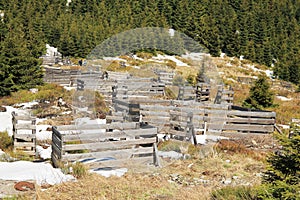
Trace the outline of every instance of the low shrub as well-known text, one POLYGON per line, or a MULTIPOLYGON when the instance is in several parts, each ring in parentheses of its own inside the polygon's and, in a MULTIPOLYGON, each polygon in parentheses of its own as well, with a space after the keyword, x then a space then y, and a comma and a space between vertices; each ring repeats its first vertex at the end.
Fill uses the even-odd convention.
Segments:
POLYGON ((149 59, 153 57, 153 54, 148 52, 137 52, 136 55, 141 58, 145 59, 149 59))
POLYGON ((58 164, 61 166, 59 166, 64 174, 70 174, 74 176, 76 178, 81 178, 85 177, 88 173, 88 169, 87 168, 84 164, 79 162, 74 162, 76 163, 72 163, 65 165, 62 163, 58 164))
POLYGON ((177 65, 175 64, 177 63, 171 60, 167 60, 166 65, 171 68, 173 69, 177 69, 176 68, 177 65))
POLYGON ((4 132, 0 132, 0 149, 5 150, 9 149, 11 150, 13 146, 13 141, 11 136, 9 136, 7 131, 2 131, 4 132))

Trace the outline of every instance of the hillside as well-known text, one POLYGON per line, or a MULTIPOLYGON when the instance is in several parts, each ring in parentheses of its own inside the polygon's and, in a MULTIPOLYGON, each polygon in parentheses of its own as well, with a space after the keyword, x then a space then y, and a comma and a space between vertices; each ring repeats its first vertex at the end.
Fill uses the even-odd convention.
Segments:
MULTIPOLYGON (((298 84, 300 75, 299 64, 299 35, 300 7, 298 1, 281 0, 269 1, 262 0, 256 1, 190 1, 186 0, 160 1, 90 1, 84 1, 74 0, 68 3, 64 0, 47 1, 49 0, 37 1, 32 0, 20 3, 16 0, 6 2, 2 0, 0 4, 1 16, 1 33, 0 37, 1 45, 1 70, 6 71, 1 75, 3 80, 0 86, 1 96, 6 95, 13 91, 30 87, 36 84, 41 84, 38 58, 45 52, 45 43, 56 47, 65 56, 84 58, 98 45, 117 34, 126 31, 146 27, 160 27, 175 30, 186 35, 207 49, 211 55, 218 56, 223 52, 229 56, 244 57, 244 58, 270 67, 274 65, 274 73, 281 79, 298 84), (27 74, 35 75, 35 79, 29 79, 27 74), (20 69, 24 69, 23 75, 16 72, 20 69), (17 61, 13 58, 17 56, 17 61)), ((132 37, 131 43, 138 42, 142 43, 150 37, 141 35, 132 37)), ((154 32, 151 37, 155 50, 160 50, 156 39, 163 36, 154 32)), ((121 45, 108 46, 114 53, 121 45)), ((175 47, 181 44, 174 42, 175 47)))
MULTIPOLYGON (((151 166, 138 166, 130 169, 124 176, 105 178, 96 174, 89 174, 80 178, 75 182, 69 182, 53 186, 44 191, 37 186, 36 191, 19 198, 27 198, 36 197, 42 199, 122 199, 126 198, 133 199, 180 199, 184 198, 195 199, 210 199, 212 192, 219 188, 240 186, 257 188, 262 182, 261 176, 265 169, 266 155, 278 147, 274 142, 272 135, 263 135, 261 136, 251 136, 244 140, 228 141, 222 141, 216 144, 193 147, 192 145, 186 143, 166 142, 159 143, 158 148, 163 151, 176 151, 180 153, 184 153, 182 146, 188 147, 188 153, 191 157, 187 159, 162 158, 162 168, 155 168, 151 166)), ((104 70, 113 70, 117 72, 129 72, 137 76, 154 78, 155 74, 151 73, 153 69, 162 69, 175 72, 187 80, 191 75, 195 78, 200 66, 194 66, 190 59, 177 56, 159 55, 154 56, 148 53, 138 53, 133 60, 130 56, 123 56, 107 60, 104 70)), ((254 79, 260 73, 266 73, 266 67, 247 61, 232 57, 214 58, 207 55, 206 61, 216 69, 218 73, 212 73, 216 79, 222 78, 224 83, 233 87, 235 93, 234 100, 234 105, 240 105, 248 94, 251 83, 241 83, 254 79), (239 81, 239 77, 249 77, 239 81)), ((280 81, 270 79, 269 82, 274 82, 273 88, 277 95, 295 99, 289 101, 283 101, 277 98, 278 106, 270 109, 283 112, 277 114, 277 122, 288 124, 296 115, 291 115, 295 106, 290 102, 297 102, 297 93, 294 93, 294 84, 289 89, 275 83, 280 81)), ((64 100, 70 103, 72 92, 65 92, 58 86, 47 87, 39 92, 47 91, 47 93, 37 93, 34 97, 45 97, 50 94, 50 107, 56 97, 64 93, 64 100), (51 93, 52 89, 57 93, 51 93)), ((50 125, 67 124, 70 118, 66 115, 42 122, 50 125)), ((23 93, 14 93, 12 97, 2 98, 2 103, 15 102, 20 102, 19 95, 28 96, 30 92, 23 91, 23 93)), ((36 113, 53 114, 46 106, 42 111, 38 109, 36 113)), ((62 110, 53 110, 55 115, 70 110, 66 108, 62 110)))

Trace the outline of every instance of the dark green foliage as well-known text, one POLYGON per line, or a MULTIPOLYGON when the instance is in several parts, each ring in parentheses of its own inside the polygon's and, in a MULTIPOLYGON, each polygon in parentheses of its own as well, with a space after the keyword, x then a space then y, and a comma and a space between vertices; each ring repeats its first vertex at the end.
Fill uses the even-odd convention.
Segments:
MULTIPOLYGON (((17 75, 15 71, 28 67, 28 63, 35 66, 30 70, 39 72, 37 58, 44 52, 45 42, 56 47, 63 55, 83 58, 88 56, 95 47, 114 35, 128 30, 145 27, 155 27, 172 28, 192 38, 199 46, 190 45, 192 40, 182 40, 176 35, 172 39, 161 33, 153 32, 146 37, 142 35, 132 35, 128 32, 127 38, 120 38, 114 43, 104 43, 104 48, 106 55, 115 55, 120 52, 143 50, 143 46, 149 49, 162 50, 171 54, 180 54, 186 52, 182 47, 192 47, 188 51, 203 51, 202 46, 208 49, 212 55, 217 56, 223 51, 230 56, 238 56, 243 55, 246 59, 269 66, 273 64, 277 77, 298 84, 300 75, 300 59, 299 55, 300 49, 300 5, 300 1, 280 0, 267 1, 263 0, 251 1, 244 0, 234 1, 214 0, 216 1, 198 0, 144 0, 140 1, 132 0, 125 1, 121 0, 90 0, 86 1, 80 0, 72 0, 68 7, 65 0, 44 0, 40 1, 32 0, 25 1, 11 0, 0 2, 0 12, 4 12, 4 17, 0 20, 1 64, 0 74, 1 82, 0 89, 1 95, 9 94, 11 86, 16 86, 13 90, 21 88, 21 83, 27 82, 26 78, 17 81, 15 77, 21 77, 25 74, 17 75), (15 63, 13 68, 8 62, 15 63), (17 60, 10 60, 17 56, 17 60), (26 53, 20 56, 20 52, 26 53), (165 49, 167 43, 168 49, 165 49)), ((37 84, 31 81, 27 86, 37 84)), ((94 53, 98 51, 103 54, 99 48, 94 53)))
POLYGON ((212 195, 211 199, 216 200, 242 200, 255 200, 257 199, 257 195, 255 190, 254 189, 250 187, 242 186, 232 187, 228 186, 218 190, 213 191, 211 197, 212 195))
POLYGON ((248 98, 244 101, 243 106, 251 108, 260 109, 269 107, 273 105, 273 101, 274 97, 273 93, 270 90, 270 86, 268 82, 267 81, 267 77, 264 75, 260 75, 253 85, 250 89, 250 94, 248 98))
POLYGON ((264 178, 264 184, 260 193, 260 198, 265 199, 286 199, 293 200, 300 199, 300 126, 298 125, 292 124, 290 137, 283 135, 279 135, 278 138, 283 148, 272 154, 268 159, 268 163, 269 165, 265 173, 264 178))

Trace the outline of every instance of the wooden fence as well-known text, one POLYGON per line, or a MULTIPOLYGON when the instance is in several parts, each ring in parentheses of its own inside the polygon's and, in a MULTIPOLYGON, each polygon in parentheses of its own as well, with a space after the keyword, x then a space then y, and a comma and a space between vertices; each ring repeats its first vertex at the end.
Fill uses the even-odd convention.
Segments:
POLYGON ((45 82, 50 83, 57 83, 55 84, 74 86, 76 85, 76 81, 77 79, 86 80, 93 80, 98 79, 102 77, 102 73, 100 72, 92 72, 76 70, 63 69, 57 68, 45 68, 44 78, 43 76, 43 78, 45 82))
POLYGON ((74 125, 69 125, 54 127, 52 127, 52 153, 51 157, 55 166, 59 166, 60 162, 64 163, 71 161, 77 161, 81 159, 85 159, 94 158, 104 160, 101 162, 95 162, 90 165, 91 168, 121 166, 125 166, 129 163, 151 163, 155 165, 159 165, 156 142, 157 144, 157 128, 151 127, 140 127, 138 123, 131 122, 129 123, 119 123, 86 125, 78 127, 74 125))
POLYGON ((30 116, 20 116, 18 115, 14 112, 12 112, 13 135, 14 145, 14 151, 20 150, 30 155, 35 156, 36 154, 36 127, 35 122, 36 124, 36 119, 30 116))
POLYGON ((173 80, 175 76, 175 72, 158 71, 157 71, 154 72, 157 74, 159 82, 164 83, 166 85, 171 85, 173 84, 173 80))
POLYGON ((158 128, 159 133, 171 134, 182 138, 185 137, 192 141, 193 134, 204 134, 202 133, 211 134, 223 135, 232 134, 238 135, 241 134, 264 134, 274 132, 276 113, 272 112, 254 110, 250 110, 228 104, 215 104, 199 102, 178 101, 156 100, 130 100, 132 101, 114 100, 114 106, 117 112, 119 112, 119 120, 130 121, 134 119, 158 128))

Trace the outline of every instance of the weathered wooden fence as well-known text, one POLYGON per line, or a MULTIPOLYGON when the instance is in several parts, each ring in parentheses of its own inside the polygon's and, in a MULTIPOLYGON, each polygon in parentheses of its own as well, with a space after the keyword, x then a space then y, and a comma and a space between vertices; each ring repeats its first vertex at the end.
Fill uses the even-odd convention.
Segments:
POLYGON ((165 84, 156 82, 151 78, 132 78, 125 80, 121 80, 117 82, 117 86, 116 88, 114 97, 118 98, 119 99, 126 99, 131 96, 143 96, 148 97, 160 95, 164 95, 164 92, 165 84))
POLYGON ((164 83, 166 85, 170 85, 174 84, 172 82, 175 76, 175 72, 158 71, 155 71, 155 73, 158 77, 159 82, 164 83))
POLYGON ((197 132, 209 134, 225 135, 228 134, 262 134, 274 132, 276 113, 256 110, 250 110, 228 104, 213 104, 189 101, 145 100, 130 100, 132 101, 114 100, 114 106, 117 112, 122 113, 121 117, 119 117, 119 121, 123 120, 126 121, 137 120, 144 123, 157 127, 159 133, 166 133, 191 140, 197 132))
POLYGON ((35 156, 36 154, 36 127, 35 122, 36 124, 36 119, 30 116, 24 116, 18 115, 14 112, 12 112, 13 135, 14 145, 14 151, 20 150, 30 155, 35 156))
POLYGON ((90 165, 91 168, 119 166, 126 166, 129 162, 136 163, 151 163, 155 165, 159 165, 156 142, 157 144, 157 128, 153 127, 140 127, 139 123, 132 122, 128 123, 122 123, 100 124, 77 126, 73 125, 69 125, 54 127, 52 127, 52 160, 55 166, 59 166, 61 162, 63 163, 73 161, 77 161, 81 159, 95 158, 104 160, 101 162, 95 162, 90 165))
POLYGON ((96 80, 102 77, 102 73, 93 71, 93 72, 84 71, 76 70, 65 69, 55 68, 45 68, 44 78, 43 76, 43 78, 45 82, 50 83, 54 83, 58 84, 63 85, 75 86, 77 82, 77 79, 86 80, 96 80))

